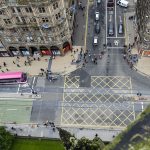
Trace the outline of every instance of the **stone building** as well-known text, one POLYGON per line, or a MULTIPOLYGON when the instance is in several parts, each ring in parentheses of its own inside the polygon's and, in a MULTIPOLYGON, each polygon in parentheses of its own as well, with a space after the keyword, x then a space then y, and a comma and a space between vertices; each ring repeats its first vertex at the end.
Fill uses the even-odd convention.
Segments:
POLYGON ((73 30, 74 10, 74 0, 1 0, 0 3, 0 48, 0 56, 28 56, 28 55, 32 56, 37 54, 46 55, 63 55, 72 48, 72 44, 71 39, 73 30))
POLYGON ((150 0, 137 0, 136 11, 137 26, 138 28, 137 27, 139 38, 138 37, 139 44, 139 50, 142 55, 149 55, 150 57, 150 0))

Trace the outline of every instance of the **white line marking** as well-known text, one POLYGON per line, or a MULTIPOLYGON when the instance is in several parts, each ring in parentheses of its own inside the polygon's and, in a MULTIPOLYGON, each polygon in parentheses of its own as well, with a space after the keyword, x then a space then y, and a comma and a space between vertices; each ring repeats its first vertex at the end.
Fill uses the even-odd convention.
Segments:
POLYGON ((33 89, 34 84, 35 80, 35 76, 33 79, 32 86, 31 88, 33 89))
POLYGON ((142 109, 142 113, 144 111, 143 102, 141 102, 142 109))
POLYGON ((133 111, 134 121, 135 119, 135 112, 134 103, 132 103, 133 105, 133 111))
POLYGON ((126 37, 107 37, 108 39, 111 38, 109 39, 115 38, 122 39, 126 37))
POLYGON ((116 0, 115 1, 115 26, 116 36, 117 38, 117 24, 116 11, 116 0))
POLYGON ((121 49, 125 47, 106 47, 109 49, 119 49, 120 48, 121 49))
POLYGON ((14 110, 18 110, 16 109, 6 109, 9 111, 14 110))
POLYGON ((20 87, 22 85, 19 84, 17 91, 17 95, 19 93, 20 87))
POLYGON ((105 13, 106 17, 106 45, 107 43, 107 0, 106 1, 106 6, 105 4, 106 8, 106 15, 105 13))

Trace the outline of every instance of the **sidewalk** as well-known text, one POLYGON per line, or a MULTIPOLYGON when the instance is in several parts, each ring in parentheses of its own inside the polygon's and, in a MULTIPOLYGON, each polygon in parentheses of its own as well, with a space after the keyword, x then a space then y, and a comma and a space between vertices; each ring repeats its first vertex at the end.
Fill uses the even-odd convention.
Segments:
MULTIPOLYGON (((27 59, 27 57, 18 57, 21 59, 17 59, 17 57, 1 57, 0 64, 1 67, 0 72, 15 71, 20 71, 28 73, 30 75, 39 75, 41 72, 41 68, 45 70, 46 71, 48 67, 48 64, 50 56, 44 56, 40 58, 40 61, 37 60, 33 60, 32 56, 31 58, 30 56, 31 63, 31 67, 28 63, 25 67, 25 61, 29 61, 27 59), (3 63, 5 62, 7 65, 8 66, 4 67, 3 63), (14 60, 14 64, 13 62, 14 60), (17 66, 18 65, 20 66, 17 66)), ((81 46, 73 46, 73 52, 69 52, 64 56, 56 56, 52 61, 51 71, 54 73, 58 73, 63 74, 61 75, 67 74, 75 70, 77 70, 76 69, 80 63, 77 64, 77 63, 72 64, 72 60, 76 61, 80 52, 81 48, 81 46), (74 54, 74 51, 77 51, 78 48, 78 52, 76 52, 74 54)))
POLYGON ((34 124, 29 125, 23 124, 6 124, 7 130, 13 134, 19 136, 35 137, 50 138, 55 138, 59 139, 60 137, 59 138, 59 133, 57 129, 55 127, 51 127, 49 124, 47 127, 43 125, 39 124, 40 125, 34 124))
MULTIPOLYGON (((135 39, 135 36, 136 38, 138 34, 137 33, 137 28, 136 24, 134 20, 129 20, 129 16, 133 16, 135 15, 135 11, 132 11, 128 12, 128 10, 125 14, 125 29, 126 27, 125 45, 129 46, 129 44, 131 45, 135 44, 134 45, 131 49, 131 55, 137 54, 138 58, 138 62, 134 64, 134 68, 140 73, 146 76, 150 76, 150 68, 149 70, 150 62, 150 58, 148 57, 140 57, 142 56, 138 53, 138 49, 136 43, 134 39, 135 39)), ((130 2, 133 8, 134 6, 135 5, 133 0, 129 0, 129 4, 130 2)))

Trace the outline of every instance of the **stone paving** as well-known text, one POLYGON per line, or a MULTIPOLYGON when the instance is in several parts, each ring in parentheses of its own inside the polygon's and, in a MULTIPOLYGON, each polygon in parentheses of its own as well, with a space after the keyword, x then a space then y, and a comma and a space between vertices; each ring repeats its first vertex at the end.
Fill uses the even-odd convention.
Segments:
POLYGON ((50 138, 55 138, 59 139, 59 134, 57 129, 56 128, 49 125, 47 126, 40 124, 32 124, 28 125, 24 124, 6 124, 6 129, 10 132, 15 135, 17 134, 19 136, 37 137, 45 138, 43 137, 50 138))
MULTIPOLYGON (((125 23, 126 31, 126 40, 125 44, 128 46, 130 44, 132 45, 134 42, 134 37, 138 36, 137 35, 137 28, 136 24, 134 20, 128 20, 129 16, 134 16, 135 14, 135 0, 129 0, 129 2, 133 9, 131 11, 127 11, 125 14, 125 19, 126 25, 125 23)), ((140 73, 143 75, 148 76, 150 76, 150 72, 149 68, 150 64, 150 58, 148 57, 140 57, 142 56, 138 53, 138 49, 136 44, 135 42, 135 46, 132 48, 131 53, 132 55, 137 54, 138 56, 138 62, 134 64, 135 69, 140 73)))
MULTIPOLYGON (((44 57, 40 57, 40 61, 36 60, 35 60, 31 57, 30 56, 31 64, 32 65, 27 64, 25 67, 25 61, 29 61, 27 59, 27 57, 19 57, 19 59, 16 58, 18 57, 1 57, 0 64, 1 67, 0 72, 15 71, 21 71, 26 72, 30 75, 39 75, 40 72, 41 74, 41 70, 39 69, 44 68, 42 69, 47 70, 48 66, 48 61, 49 63, 50 56, 42 56, 44 57), (5 68, 3 64, 3 63, 6 62, 7 66, 5 68), (17 66, 18 65, 20 66, 17 66)), ((73 52, 68 52, 65 56, 56 56, 52 61, 51 71, 63 74, 67 74, 73 71, 77 68, 79 64, 75 63, 72 63, 73 58, 76 61, 78 59, 81 47, 82 46, 74 46, 73 48, 73 52), (74 53, 74 51, 75 51, 77 52, 74 53), (77 51, 78 48, 78 53, 77 51)))

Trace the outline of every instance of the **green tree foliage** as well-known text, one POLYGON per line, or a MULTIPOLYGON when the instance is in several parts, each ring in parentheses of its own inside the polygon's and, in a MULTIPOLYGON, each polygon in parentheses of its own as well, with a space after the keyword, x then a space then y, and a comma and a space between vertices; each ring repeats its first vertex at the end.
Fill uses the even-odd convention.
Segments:
POLYGON ((59 134, 61 139, 64 144, 65 148, 68 150, 102 150, 104 148, 104 144, 101 139, 96 135, 98 134, 96 134, 94 139, 92 140, 86 139, 88 138, 82 137, 82 138, 78 140, 72 135, 67 131, 63 129, 59 128, 58 127, 59 134))
POLYGON ((0 127, 0 150, 9 150, 12 144, 13 140, 13 136, 7 131, 6 131, 4 127, 0 127))
POLYGON ((72 135, 67 131, 63 129, 59 128, 57 128, 59 132, 60 137, 64 145, 67 150, 71 149, 72 145, 72 141, 70 141, 70 138, 74 136, 72 135))

